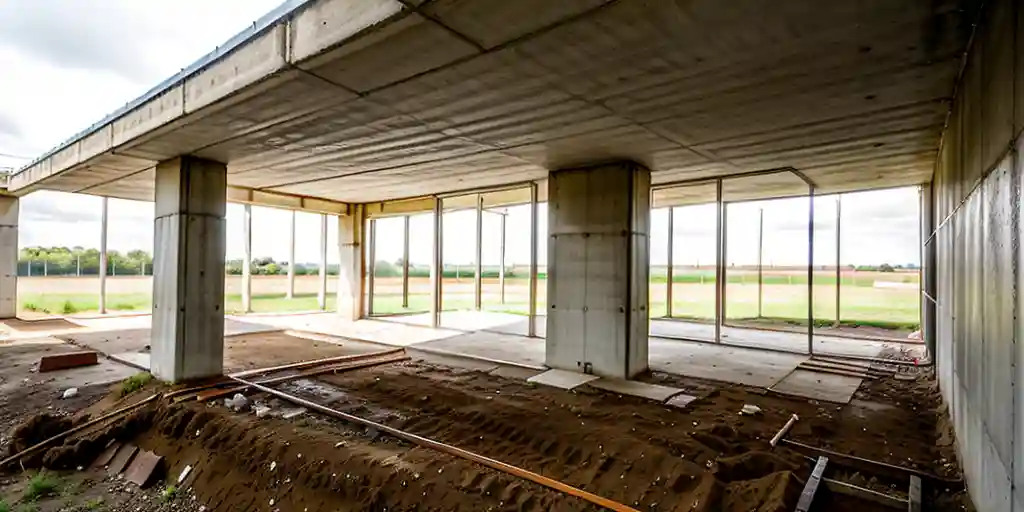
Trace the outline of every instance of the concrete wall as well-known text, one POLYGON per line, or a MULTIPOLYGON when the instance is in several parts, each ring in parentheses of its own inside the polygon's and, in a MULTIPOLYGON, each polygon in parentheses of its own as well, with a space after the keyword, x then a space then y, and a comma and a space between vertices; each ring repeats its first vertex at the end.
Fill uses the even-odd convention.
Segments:
POLYGON ((929 243, 936 244, 937 328, 936 360, 940 386, 954 424, 959 452, 971 496, 980 511, 1024 511, 1024 390, 1024 343, 1021 339, 1024 314, 1018 311, 1024 304, 1017 296, 1024 291, 1021 239, 1021 184, 1024 177, 1021 130, 1024 126, 1024 9, 1014 0, 997 0, 987 3, 969 51, 937 159, 933 187, 935 238, 929 243))

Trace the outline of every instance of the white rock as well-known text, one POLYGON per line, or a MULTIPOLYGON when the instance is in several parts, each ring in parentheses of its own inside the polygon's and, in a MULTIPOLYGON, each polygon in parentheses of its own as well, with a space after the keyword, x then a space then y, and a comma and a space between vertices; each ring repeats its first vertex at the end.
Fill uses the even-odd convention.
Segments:
POLYGON ((746 404, 741 408, 740 414, 747 415, 753 415, 761 413, 761 408, 755 405, 746 404))
POLYGON ((62 399, 67 399, 72 398, 78 395, 80 390, 76 387, 72 387, 64 391, 62 395, 62 399))
POLYGON ((235 411, 247 410, 249 405, 249 401, 247 397, 240 393, 234 395, 231 399, 225 399, 225 405, 235 411))
POLYGON ((269 406, 255 406, 253 408, 257 417, 261 418, 270 414, 272 410, 269 406))

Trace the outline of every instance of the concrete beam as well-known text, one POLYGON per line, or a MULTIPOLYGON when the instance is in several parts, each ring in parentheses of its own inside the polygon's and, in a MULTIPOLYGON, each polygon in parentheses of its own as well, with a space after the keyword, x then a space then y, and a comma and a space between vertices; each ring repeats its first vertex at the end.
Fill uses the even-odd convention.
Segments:
POLYGON ((348 215, 350 205, 346 203, 304 196, 284 193, 267 191, 235 186, 228 186, 227 191, 227 201, 231 203, 237 203, 276 208, 334 215, 348 215))
POLYGON ((157 165, 156 176, 155 235, 151 369, 154 375, 163 380, 174 382, 220 375, 223 367, 224 304, 224 282, 226 235, 226 165, 193 157, 179 157, 157 165))

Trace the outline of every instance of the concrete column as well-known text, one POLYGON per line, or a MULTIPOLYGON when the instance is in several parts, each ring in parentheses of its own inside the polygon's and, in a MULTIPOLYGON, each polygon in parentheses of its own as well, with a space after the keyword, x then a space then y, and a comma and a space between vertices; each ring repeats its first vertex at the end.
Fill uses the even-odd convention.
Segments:
MULTIPOLYGON (((529 274, 528 337, 535 337, 537 333, 536 323, 538 291, 538 269, 539 259, 538 248, 539 242, 538 238, 539 228, 539 194, 537 182, 530 183, 530 253, 529 274)), ((550 274, 548 274, 548 283, 550 283, 550 274)))
POLYGON ((922 243, 921 258, 921 273, 920 284, 922 293, 921 304, 921 324, 922 338, 926 344, 930 356, 934 361, 937 356, 936 351, 936 331, 937 323, 935 298, 937 294, 936 285, 936 249, 937 239, 931 237, 934 227, 934 207, 933 186, 931 182, 921 186, 920 193, 920 239, 922 243))
POLYGON ((367 316, 372 316, 374 313, 373 303, 375 294, 376 252, 376 245, 377 223, 376 219, 372 219, 368 221, 367 245, 368 259, 366 263, 367 269, 367 299, 365 309, 367 316))
POLYGON ((674 245, 673 241, 674 231, 674 207, 668 207, 667 231, 668 235, 667 240, 666 297, 666 312, 665 317, 670 319, 673 315, 673 305, 674 269, 673 265, 674 255, 674 245))
POLYGON ((251 204, 245 204, 243 218, 243 242, 244 254, 242 264, 242 278, 241 295, 243 311, 246 313, 252 312, 251 301, 252 297, 251 288, 252 239, 251 204))
POLYGON ((292 210, 291 213, 291 217, 289 243, 289 264, 287 276, 287 299, 294 299, 295 281, 295 272, 296 258, 295 254, 296 236, 296 211, 292 210))
POLYGON ((18 230, 19 218, 19 202, 18 197, 0 196, 0 319, 16 318, 18 306, 17 294, 19 243, 19 234, 18 230))
POLYGON ((318 308, 322 311, 326 311, 327 281, 327 214, 321 214, 320 252, 318 298, 318 308))
POLYGON ((223 366, 224 316, 224 287, 226 232, 226 165, 216 162, 185 156, 159 163, 156 168, 154 237, 155 241, 151 357, 152 374, 163 380, 173 382, 221 375, 223 366))
POLYGON ((650 171, 630 161, 583 168, 554 171, 549 175, 548 304, 546 350, 546 364, 551 367, 617 378, 629 378, 648 369, 648 310, 650 171))
POLYGON ((107 313, 106 304, 106 280, 108 268, 108 253, 107 249, 108 233, 108 198, 103 196, 101 206, 101 227, 99 273, 99 310, 101 314, 107 313))
POLYGON ((338 217, 338 234, 339 266, 337 296, 337 314, 345 320, 354 321, 364 317, 363 302, 364 279, 366 264, 363 248, 365 219, 366 219, 364 205, 358 204, 352 204, 348 215, 338 217))

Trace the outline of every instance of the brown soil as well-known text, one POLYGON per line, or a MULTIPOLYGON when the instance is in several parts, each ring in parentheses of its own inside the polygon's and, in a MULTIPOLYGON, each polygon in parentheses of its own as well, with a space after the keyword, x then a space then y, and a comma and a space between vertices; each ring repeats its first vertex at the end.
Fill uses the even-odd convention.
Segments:
MULTIPOLYGON (((792 510, 812 464, 805 456, 781 445, 771 451, 767 442, 794 412, 802 418, 788 437, 808 444, 956 478, 957 471, 951 446, 938 430, 937 398, 926 377, 913 383, 888 379, 867 382, 853 403, 844 407, 764 394, 761 390, 659 374, 644 379, 681 387, 701 396, 684 410, 584 387, 568 392, 472 371, 421 363, 404 363, 279 385, 281 389, 348 412, 530 470, 642 510, 769 511, 792 510), (758 405, 764 413, 752 417, 737 414, 744 404, 758 405)), ((432 450, 418 447, 377 432, 308 413, 290 421, 231 412, 219 404, 160 404, 138 412, 119 424, 49 451, 40 462, 54 468, 86 467, 110 439, 128 440, 166 457, 169 475, 176 475, 188 464, 195 468, 186 485, 209 510, 595 510, 583 500, 432 450)), ((830 477, 888 492, 899 492, 891 483, 835 467, 830 477)), ((877 510, 877 505, 823 493, 820 504, 830 510, 877 510)), ((934 510, 959 510, 963 498, 933 486, 926 488, 934 510)), ((36 419, 37 427, 25 430, 39 436, 45 422, 36 419)))

